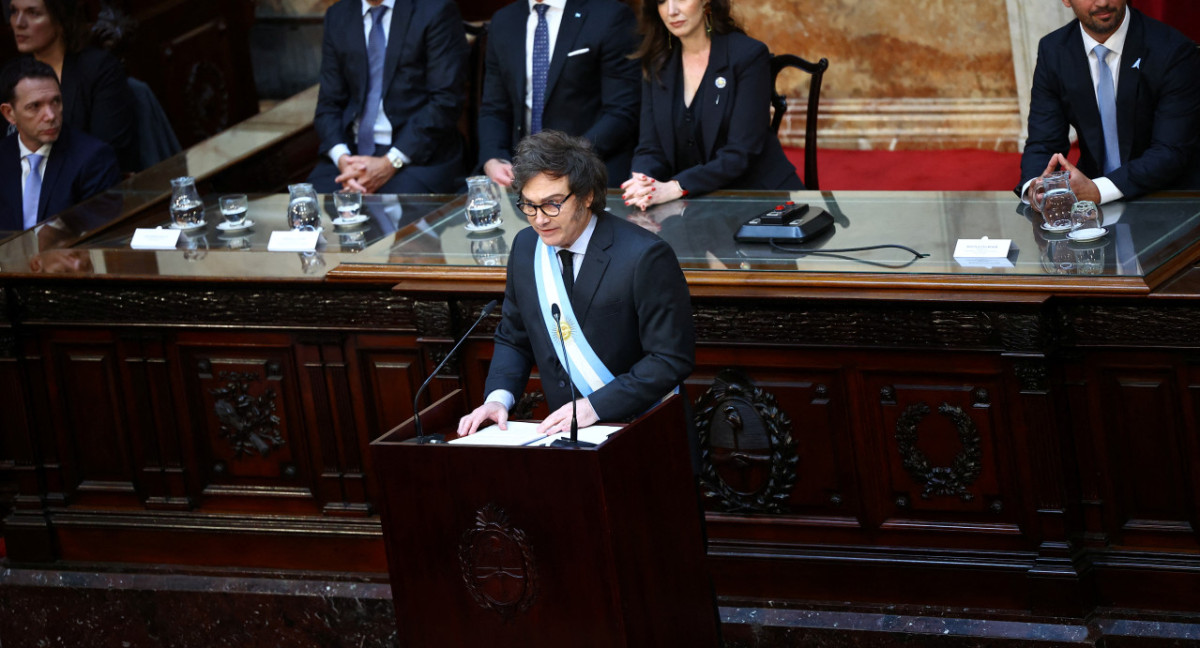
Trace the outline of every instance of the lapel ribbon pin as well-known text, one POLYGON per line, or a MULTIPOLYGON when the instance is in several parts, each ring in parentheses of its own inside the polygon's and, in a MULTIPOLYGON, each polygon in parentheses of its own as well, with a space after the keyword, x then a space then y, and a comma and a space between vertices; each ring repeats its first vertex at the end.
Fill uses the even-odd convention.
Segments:
POLYGON ((1131 67, 1131 69, 1140 69, 1141 58, 1138 58, 1135 62, 1131 67))

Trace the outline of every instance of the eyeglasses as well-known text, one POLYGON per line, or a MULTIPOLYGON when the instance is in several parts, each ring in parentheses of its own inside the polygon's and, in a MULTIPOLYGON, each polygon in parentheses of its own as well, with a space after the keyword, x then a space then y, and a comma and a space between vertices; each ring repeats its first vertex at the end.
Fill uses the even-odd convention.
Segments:
POLYGON ((536 204, 528 202, 522 199, 516 203, 517 207, 525 214, 531 217, 536 216, 539 209, 547 217, 553 218, 559 215, 562 207, 572 196, 574 192, 571 192, 560 201, 556 202, 548 201, 541 204, 536 204))

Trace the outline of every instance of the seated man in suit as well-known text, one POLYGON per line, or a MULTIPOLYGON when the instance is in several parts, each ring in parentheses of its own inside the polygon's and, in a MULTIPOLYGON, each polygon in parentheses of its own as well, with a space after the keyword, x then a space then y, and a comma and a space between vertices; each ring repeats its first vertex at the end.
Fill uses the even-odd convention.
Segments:
POLYGON ((485 173, 500 185, 509 186, 513 179, 511 159, 514 147, 525 135, 551 129, 587 138, 608 166, 608 178, 617 183, 629 176, 633 150, 636 144, 640 99, 640 76, 637 62, 627 58, 636 48, 636 20, 631 9, 621 0, 518 0, 496 12, 489 26, 485 77, 478 124, 479 163, 485 173))
POLYGON ((0 74, 0 112, 16 131, 0 141, 0 230, 25 230, 50 217, 111 187, 119 181, 120 173, 115 153, 108 145, 93 137, 64 125, 62 97, 57 77, 51 67, 30 57, 21 57, 8 64, 0 74))
POLYGON ((516 151, 513 186, 531 226, 517 233, 512 246, 501 321, 495 332, 495 347, 485 387, 488 393, 485 403, 460 420, 458 435, 472 434, 487 420, 506 428, 509 409, 525 388, 534 364, 538 367, 542 388, 552 412, 538 427, 547 434, 569 430, 572 412, 569 379, 576 385, 578 422, 581 427, 600 421, 620 421, 640 414, 678 387, 694 366, 694 331, 689 291, 674 251, 660 238, 625 220, 605 212, 607 171, 586 140, 554 131, 544 131, 523 140, 516 151), (564 362, 561 355, 564 343, 571 360, 564 362))
POLYGON ((1126 0, 1061 0, 1078 18, 1041 39, 1033 81, 1027 141, 1021 163, 1022 181, 1016 190, 1027 202, 1046 174, 1060 169, 1070 171, 1072 188, 1078 199, 1104 203, 1163 189, 1200 189, 1200 57, 1196 45, 1179 32, 1128 7, 1126 0), (1069 125, 1078 132, 1081 155, 1077 168, 1067 160, 1069 125))
POLYGON ((467 42, 459 11, 452 0, 341 0, 328 9, 325 16, 319 95, 314 121, 322 156, 309 179, 320 192, 334 192, 341 186, 369 193, 443 193, 456 191, 463 175, 462 142, 456 125, 463 106, 467 42))

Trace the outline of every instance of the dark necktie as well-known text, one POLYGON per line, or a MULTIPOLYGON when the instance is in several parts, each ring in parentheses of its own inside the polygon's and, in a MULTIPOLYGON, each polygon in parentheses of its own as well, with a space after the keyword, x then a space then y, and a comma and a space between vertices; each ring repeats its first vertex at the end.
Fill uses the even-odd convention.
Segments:
POLYGON ((30 171, 24 186, 23 195, 24 228, 27 229, 35 225, 38 219, 38 210, 42 185, 42 178, 39 172, 43 156, 36 153, 31 153, 26 157, 29 163, 30 171))
POLYGON ((533 7, 538 12, 538 20, 535 31, 532 61, 532 97, 530 134, 535 134, 541 132, 550 55, 549 48, 549 33, 546 12, 550 7, 545 4, 538 4, 533 7))
POLYGON ((560 250, 558 253, 562 268, 562 276, 568 301, 572 299, 574 275, 573 253, 568 250, 560 250))
POLYGON ((1117 113, 1113 80, 1112 74, 1106 62, 1106 56, 1111 51, 1102 45, 1097 45, 1093 50, 1098 60, 1097 102, 1102 122, 1103 133, 1105 142, 1105 157, 1103 168, 1105 175, 1121 166, 1117 126, 1117 113))
POLYGON ((381 5, 368 9, 373 21, 367 45, 367 49, 369 69, 366 101, 362 113, 359 125, 357 146, 359 155, 374 155, 375 149, 374 134, 376 121, 378 117, 382 94, 384 63, 386 52, 386 41, 382 20, 388 7, 381 5))

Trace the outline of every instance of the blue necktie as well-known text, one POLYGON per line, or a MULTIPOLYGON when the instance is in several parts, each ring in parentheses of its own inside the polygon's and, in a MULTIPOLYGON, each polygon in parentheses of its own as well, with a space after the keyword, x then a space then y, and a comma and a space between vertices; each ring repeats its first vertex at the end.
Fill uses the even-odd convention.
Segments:
POLYGON ((25 229, 29 229, 37 223, 38 217, 38 209, 42 184, 42 179, 39 169, 43 156, 36 153, 31 153, 27 157, 30 167, 30 171, 25 183, 23 194, 23 224, 25 229))
POLYGON ((1097 91, 1097 101, 1102 123, 1105 147, 1104 174, 1110 173, 1121 165, 1117 127, 1117 114, 1112 74, 1105 60, 1107 55, 1111 51, 1102 45, 1097 45, 1093 50, 1099 61, 1097 91))
POLYGON ((373 22, 367 45, 369 70, 366 102, 360 120, 358 134, 358 154, 366 156, 374 155, 375 149, 374 132, 381 102, 384 65, 386 53, 386 38, 384 33, 382 19, 388 7, 381 5, 369 9, 373 22))
POLYGON ((535 31, 532 61, 532 97, 530 134, 535 134, 541 132, 550 55, 549 48, 549 33, 546 12, 550 7, 545 4, 537 4, 533 7, 538 13, 538 20, 535 31))

